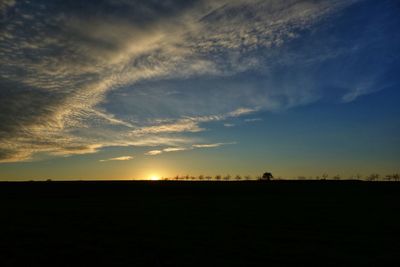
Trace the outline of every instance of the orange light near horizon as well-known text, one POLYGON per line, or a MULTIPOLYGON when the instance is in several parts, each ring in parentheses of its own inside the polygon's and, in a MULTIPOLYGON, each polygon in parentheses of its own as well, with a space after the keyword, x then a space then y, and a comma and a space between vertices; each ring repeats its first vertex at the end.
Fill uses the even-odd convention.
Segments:
POLYGON ((157 175, 154 174, 149 176, 149 180, 153 181, 157 181, 160 180, 160 177, 157 175))

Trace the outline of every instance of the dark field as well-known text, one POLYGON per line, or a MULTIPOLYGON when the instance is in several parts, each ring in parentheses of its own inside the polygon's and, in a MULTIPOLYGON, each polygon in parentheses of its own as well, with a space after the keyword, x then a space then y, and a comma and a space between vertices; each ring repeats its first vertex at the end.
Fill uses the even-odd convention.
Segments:
POLYGON ((197 265, 220 266, 311 266, 400 266, 400 183, 378 182, 372 183, 352 181, 200 182, 171 182, 54 182, 0 183, 0 266, 138 266, 142 265, 157 266, 197 265))

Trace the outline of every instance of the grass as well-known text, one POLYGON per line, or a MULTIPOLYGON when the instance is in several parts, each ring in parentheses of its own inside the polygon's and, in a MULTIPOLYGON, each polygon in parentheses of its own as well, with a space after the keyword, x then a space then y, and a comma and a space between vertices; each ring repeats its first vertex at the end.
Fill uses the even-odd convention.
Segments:
POLYGON ((98 265, 119 266, 175 266, 179 265, 242 266, 303 266, 311 264, 323 266, 379 266, 399 264, 400 236, 400 184, 395 182, 325 181, 286 181, 264 182, 255 181, 221 182, 188 182, 170 181, 148 182, 110 182, 46 182, 0 183, 0 266, 94 266, 98 265))

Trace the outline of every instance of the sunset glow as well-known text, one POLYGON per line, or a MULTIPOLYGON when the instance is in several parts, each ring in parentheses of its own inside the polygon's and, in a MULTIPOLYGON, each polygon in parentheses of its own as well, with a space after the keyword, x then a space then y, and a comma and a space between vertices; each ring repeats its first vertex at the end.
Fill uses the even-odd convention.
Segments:
POLYGON ((157 181, 161 179, 160 176, 156 175, 153 175, 149 176, 148 180, 155 181, 157 181))
POLYGON ((400 229, 400 103, 400 0, 0 0, 0 204, 0 267, 15 266, 202 266, 400 266, 400 229))
POLYGON ((255 177, 267 171, 284 178, 331 176, 352 177, 378 173, 384 176, 400 172, 400 122, 400 75, 400 32, 399 1, 393 0, 284 0, 178 0, 168 1, 154 0, 48 1, 0 0, 0 180, 97 180, 155 180, 180 176, 250 175, 255 177), (162 175, 148 175, 153 169, 162 171, 162 175))

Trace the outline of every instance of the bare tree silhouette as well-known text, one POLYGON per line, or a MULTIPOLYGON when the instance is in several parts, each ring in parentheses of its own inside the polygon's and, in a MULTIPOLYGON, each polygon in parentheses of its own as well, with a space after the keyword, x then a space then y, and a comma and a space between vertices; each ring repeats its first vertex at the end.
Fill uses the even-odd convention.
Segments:
POLYGON ((239 175, 237 175, 236 174, 235 179, 239 181, 240 180, 243 178, 239 175))
POLYGON ((231 179, 231 176, 229 174, 225 176, 224 177, 223 179, 227 181, 231 179))
POLYGON ((322 180, 327 180, 329 176, 327 173, 324 173, 322 176, 322 180))
POLYGON ((338 174, 334 176, 333 179, 336 180, 340 180, 341 178, 342 177, 338 174))
POLYGON ((215 178, 215 180, 221 180, 221 175, 216 175, 215 178))
POLYGON ((385 179, 383 180, 390 181, 393 179, 393 175, 387 175, 383 178, 385 179))
POLYGON ((379 178, 380 177, 379 174, 374 174, 376 173, 369 175, 367 178, 368 181, 377 181, 379 178))

